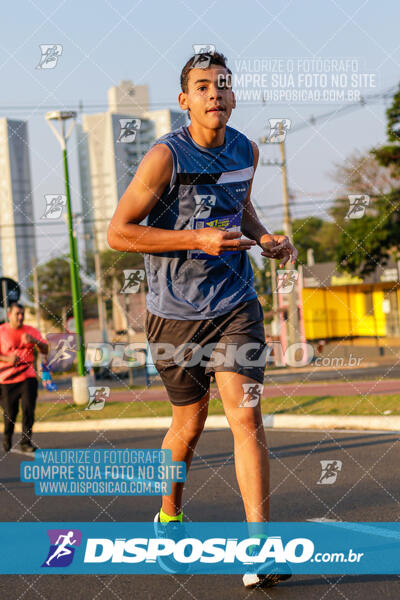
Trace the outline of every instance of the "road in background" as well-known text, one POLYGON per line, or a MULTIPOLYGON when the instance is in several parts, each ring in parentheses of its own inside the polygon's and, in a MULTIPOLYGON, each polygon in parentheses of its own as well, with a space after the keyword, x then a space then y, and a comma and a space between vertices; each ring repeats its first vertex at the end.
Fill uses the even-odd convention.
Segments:
MULTIPOLYGON (((301 521, 318 518, 327 518, 348 521, 397 521, 399 517, 400 479, 394 475, 400 460, 399 433, 292 431, 266 430, 271 457, 271 518, 275 521, 301 521), (342 460, 342 469, 333 485, 316 484, 321 474, 320 460, 342 460)), ((29 597, 44 600, 65 597, 75 600, 115 600, 133 598, 140 600, 165 599, 183 600, 189 598, 196 600, 206 597, 224 599, 265 597, 270 598, 319 600, 325 596, 330 599, 374 600, 378 597, 393 600, 399 597, 399 576, 329 576, 309 575, 297 576, 273 590, 249 592, 242 587, 240 576, 109 575, 65 576, 6 576, 0 577, 0 597, 15 600, 29 597)), ((34 494, 33 485, 19 482, 19 464, 25 457, 15 454, 1 455, 0 521, 151 521, 161 505, 159 497, 39 497, 34 494)), ((184 497, 184 517, 192 521, 243 521, 244 514, 234 472, 232 435, 229 430, 204 432, 197 448, 184 497)), ((116 431, 34 435, 36 443, 44 448, 159 448, 164 432, 156 431, 116 431)))

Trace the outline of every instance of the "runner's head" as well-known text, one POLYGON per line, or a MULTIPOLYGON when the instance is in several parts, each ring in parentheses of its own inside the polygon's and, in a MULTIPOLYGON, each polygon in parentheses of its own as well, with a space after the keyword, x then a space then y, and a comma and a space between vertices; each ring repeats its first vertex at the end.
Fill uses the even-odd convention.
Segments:
POLYGON ((180 79, 182 91, 179 95, 179 102, 182 109, 187 111, 191 120, 206 128, 213 129, 219 129, 225 127, 236 104, 231 85, 231 70, 227 67, 225 55, 216 52, 215 53, 196 55, 189 59, 182 70, 180 79))
POLYGON ((8 317, 10 325, 14 328, 18 328, 22 327, 24 320, 24 306, 17 302, 12 302, 8 308, 8 317))

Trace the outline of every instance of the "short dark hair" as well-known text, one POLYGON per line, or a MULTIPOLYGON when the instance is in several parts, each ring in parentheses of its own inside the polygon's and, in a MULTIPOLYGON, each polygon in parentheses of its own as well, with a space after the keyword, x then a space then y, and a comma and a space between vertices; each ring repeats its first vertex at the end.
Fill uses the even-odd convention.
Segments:
POLYGON ((8 307, 8 312, 9 312, 14 308, 12 307, 16 307, 20 309, 24 309, 25 307, 20 303, 16 301, 14 301, 10 303, 8 307))
MULTIPOLYGON (((182 92, 187 93, 188 89, 188 80, 189 72, 192 68, 195 60, 198 55, 193 55, 186 63, 183 68, 181 72, 180 81, 182 92)), ((221 53, 216 52, 212 53, 205 52, 207 53, 202 53, 206 57, 210 59, 209 66, 215 65, 225 67, 228 73, 232 74, 231 70, 226 66, 227 58, 221 53)))

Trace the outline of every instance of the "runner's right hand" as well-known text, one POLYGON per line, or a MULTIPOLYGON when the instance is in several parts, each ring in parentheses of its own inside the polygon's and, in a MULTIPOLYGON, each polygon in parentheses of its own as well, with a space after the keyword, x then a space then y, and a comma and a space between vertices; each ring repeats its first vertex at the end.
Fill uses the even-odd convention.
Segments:
POLYGON ((250 240, 246 238, 240 239, 243 234, 241 232, 229 231, 212 227, 207 227, 202 229, 196 230, 196 248, 208 254, 217 256, 227 251, 238 251, 247 250, 256 245, 256 241, 250 240))
POLYGON ((9 355, 9 361, 13 366, 17 366, 20 362, 20 358, 16 353, 9 355))

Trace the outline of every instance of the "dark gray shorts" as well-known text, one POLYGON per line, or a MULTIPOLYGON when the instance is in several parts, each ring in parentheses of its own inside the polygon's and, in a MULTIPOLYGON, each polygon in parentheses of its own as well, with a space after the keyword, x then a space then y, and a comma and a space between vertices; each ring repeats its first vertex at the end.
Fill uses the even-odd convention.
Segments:
POLYGON ((205 320, 179 320, 164 318, 146 311, 146 333, 150 346, 155 366, 167 390, 171 403, 175 405, 188 405, 198 402, 206 393, 210 386, 210 377, 217 371, 235 372, 245 375, 259 383, 263 383, 266 361, 266 347, 263 320, 263 310, 257 298, 239 305, 230 312, 216 318, 205 320), (163 348, 166 353, 162 353, 163 348))

